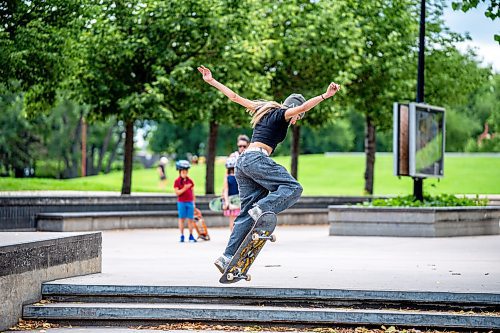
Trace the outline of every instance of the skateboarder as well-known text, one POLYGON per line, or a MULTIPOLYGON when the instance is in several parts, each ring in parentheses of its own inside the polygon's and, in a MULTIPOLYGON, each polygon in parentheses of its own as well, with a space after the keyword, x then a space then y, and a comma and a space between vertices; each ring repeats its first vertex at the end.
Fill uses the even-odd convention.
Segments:
POLYGON ((303 117, 305 113, 321 102, 331 97, 341 88, 334 82, 330 83, 325 93, 307 100, 300 94, 292 94, 281 104, 274 101, 252 101, 240 96, 224 85, 213 78, 210 70, 202 65, 198 69, 203 76, 203 80, 220 91, 231 100, 243 106, 252 117, 251 122, 253 132, 250 145, 238 158, 235 169, 241 200, 241 211, 234 223, 234 227, 227 246, 222 256, 217 259, 214 264, 223 273, 228 264, 247 234, 254 224, 264 212, 278 213, 293 205, 299 198, 303 190, 301 186, 288 172, 284 167, 276 163, 269 157, 279 143, 285 139, 288 127, 303 117))

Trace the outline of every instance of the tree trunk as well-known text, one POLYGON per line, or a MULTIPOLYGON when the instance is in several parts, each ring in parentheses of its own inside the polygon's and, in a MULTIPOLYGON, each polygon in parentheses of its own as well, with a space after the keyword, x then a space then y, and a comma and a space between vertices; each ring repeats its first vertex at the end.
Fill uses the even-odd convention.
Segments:
POLYGON ((79 173, 80 162, 81 154, 81 138, 82 122, 83 116, 81 113, 75 128, 72 139, 73 142, 70 155, 68 159, 69 163, 67 163, 67 169, 64 173, 66 178, 73 178, 78 177, 79 173))
POLYGON ((296 179, 298 179, 298 160, 300 152, 300 126, 295 124, 292 128, 292 133, 291 154, 291 175, 296 179))
POLYGON ((205 190, 206 194, 214 194, 214 172, 216 152, 216 148, 218 129, 218 125, 215 120, 211 120, 209 126, 209 133, 207 149, 206 168, 206 185, 205 190))
POLYGON ((91 145, 90 149, 88 149, 86 167, 86 174, 87 176, 96 175, 97 173, 96 169, 94 165, 95 157, 97 149, 98 148, 94 145, 91 145))
POLYGON ((123 132, 124 131, 120 131, 118 135, 118 139, 112 151, 105 170, 105 174, 108 174, 111 170, 112 164, 116 157, 117 152, 122 140, 123 132))
POLYGON ((81 176, 86 178, 87 174, 87 124, 84 117, 81 120, 81 129, 82 127, 81 134, 81 176))
POLYGON ((97 174, 102 171, 102 166, 104 157, 109 147, 109 145, 113 133, 114 125, 111 125, 108 130, 104 139, 103 144, 100 149, 99 153, 99 157, 97 167, 97 174))
POLYGON ((131 192, 132 168, 133 160, 133 148, 134 126, 134 122, 131 120, 127 120, 125 127, 125 136, 124 159, 124 163, 123 180, 121 194, 124 195, 129 195, 131 192))
POLYGON ((364 190, 365 194, 373 195, 374 171, 375 158, 376 148, 376 138, 375 134, 376 132, 376 128, 370 116, 366 116, 365 141, 365 149, 366 159, 364 179, 365 179, 365 186, 364 190))

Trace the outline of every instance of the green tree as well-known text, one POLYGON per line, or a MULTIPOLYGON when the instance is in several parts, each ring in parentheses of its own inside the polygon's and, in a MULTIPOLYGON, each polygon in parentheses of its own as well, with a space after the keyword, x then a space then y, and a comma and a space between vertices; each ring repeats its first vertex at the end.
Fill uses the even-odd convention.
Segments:
POLYGON ((40 113, 47 112, 56 100, 57 92, 63 79, 67 75, 68 59, 61 50, 65 48, 67 39, 74 35, 77 30, 73 24, 81 12, 80 1, 70 0, 23 1, 19 0, 3 2, 0 6, 0 38, 1 52, 5 53, 1 60, 0 79, 4 82, 14 79, 20 83, 20 90, 25 92, 23 100, 29 116, 35 116, 40 113))
MULTIPOLYGON (((269 4, 268 15, 273 21, 273 27, 272 36, 274 43, 271 49, 272 57, 266 64, 265 70, 272 75, 271 94, 281 103, 290 93, 301 93, 307 98, 319 95, 325 91, 329 83, 334 81, 343 85, 349 84, 354 77, 355 68, 360 65, 361 57, 362 41, 361 30, 352 13, 348 9, 355 3, 351 1, 340 1, 332 2, 296 0, 269 4)), ((342 102, 342 91, 334 97, 334 101, 324 102, 318 106, 292 128, 291 153, 292 157, 291 174, 297 178, 298 170, 299 142, 301 124, 311 128, 318 128, 332 125, 334 118, 340 114, 342 102)))
POLYGON ((89 138, 87 145, 88 150, 86 167, 87 165, 87 175, 95 175, 101 172, 109 172, 109 168, 104 166, 106 161, 109 167, 114 161, 113 155, 121 138, 122 132, 116 120, 116 117, 110 117, 104 121, 96 122, 89 125, 87 138, 89 138))
POLYGON ((379 0, 375 1, 353 3, 350 11, 362 30, 362 39, 363 47, 361 65, 356 71, 356 79, 347 88, 351 104, 356 111, 363 113, 365 120, 365 142, 364 147, 366 156, 364 192, 369 194, 373 193, 374 170, 376 146, 376 130, 388 129, 392 123, 392 102, 406 98, 412 95, 414 71, 415 51, 418 32, 419 2, 410 0, 400 1, 386 1, 379 0))
MULTIPOLYGON (((392 126, 392 101, 412 101, 415 94, 417 35, 420 10, 420 1, 377 1, 360 4, 352 9, 362 18, 365 41, 365 46, 362 65, 357 72, 357 78, 349 88, 349 94, 352 98, 353 107, 364 114, 366 123, 365 128, 365 150, 366 156, 365 179, 365 193, 373 194, 373 179, 376 147, 380 146, 376 141, 376 131, 386 132, 392 126)), ((449 31, 442 21, 442 3, 438 1, 427 7, 426 26, 425 103, 447 106, 464 104, 467 96, 479 86, 488 70, 480 69, 473 53, 462 54, 453 46, 456 41, 463 40, 462 36, 449 31)))
POLYGON ((34 147, 38 142, 34 132, 34 126, 28 121, 27 116, 23 110, 23 94, 12 92, 3 85, 0 85, 0 123, 0 172, 2 169, 5 171, 0 173, 9 174, 13 172, 15 177, 23 177, 25 168, 31 168, 34 164, 34 147))
MULTIPOLYGON (((491 112, 490 110, 482 112, 480 106, 473 104, 480 101, 475 99, 479 90, 487 84, 492 68, 482 68, 478 62, 474 53, 470 52, 462 54, 454 47, 452 40, 444 40, 440 42, 440 48, 432 49, 426 57, 426 102, 432 105, 438 105, 446 107, 446 151, 463 151, 468 140, 472 136, 477 136, 481 131, 484 123, 491 112)), ((490 99, 489 104, 494 108, 494 102, 490 99)), ((488 104, 488 98, 484 95, 484 101, 488 104)))
POLYGON ((159 154, 164 154, 173 155, 178 159, 186 159, 189 154, 205 154, 204 145, 206 141, 208 130, 206 124, 200 123, 193 124, 188 127, 184 127, 165 121, 157 124, 153 132, 149 141, 149 146, 152 151, 159 154))
MULTIPOLYGON (((496 0, 492 0, 488 1, 484 0, 463 0, 456 2, 452 2, 452 8, 455 10, 462 10, 463 12, 467 12, 472 9, 476 8, 482 2, 487 4, 486 10, 484 15, 492 20, 500 19, 500 1, 496 0)), ((500 43, 500 35, 496 34, 494 36, 495 40, 500 43)))
POLYGON ((466 151, 500 152, 500 109, 498 106, 498 101, 500 98, 500 75, 496 74, 490 76, 486 82, 478 89, 470 95, 467 103, 458 108, 459 112, 469 119, 467 128, 470 128, 470 134, 461 140, 466 151), (484 138, 480 141, 478 139, 481 134, 484 138))
POLYGON ((170 118, 172 110, 182 110, 183 103, 164 94, 162 87, 176 85, 174 72, 191 71, 186 63, 206 47, 206 35, 209 27, 211 2, 190 0, 169 2, 153 1, 146 3, 130 1, 110 1, 90 2, 86 4, 86 16, 82 18, 85 28, 71 48, 74 64, 69 85, 80 101, 90 106, 89 115, 90 119, 105 119, 114 115, 125 124, 124 172, 122 194, 130 194, 131 188, 134 124, 138 120, 170 118))
POLYGON ((52 176, 58 178, 71 178, 78 177, 80 169, 81 153, 81 120, 83 116, 83 108, 68 100, 59 100, 47 115, 41 116, 43 120, 42 124, 36 132, 40 138, 43 148, 38 154, 38 158, 55 164, 54 170, 43 170, 44 176, 52 176))
MULTIPOLYGON (((272 44, 268 36, 273 19, 266 14, 265 8, 259 0, 245 0, 243 1, 216 1, 212 10, 215 19, 211 21, 210 31, 207 36, 207 47, 191 63, 194 69, 201 64, 212 69, 214 77, 219 81, 225 84, 237 93, 250 99, 267 98, 270 87, 270 75, 263 70, 265 61, 269 57, 272 44), (249 23, 249 13, 252 13, 251 18, 249 23)), ((191 105, 180 115, 183 119, 186 113, 194 117, 200 117, 208 121, 208 138, 206 146, 206 181, 205 193, 214 194, 214 166, 219 128, 221 124, 238 127, 249 127, 250 119, 240 106, 235 104, 219 92, 206 84, 196 71, 197 76, 194 82, 192 76, 182 78, 183 84, 191 90, 185 93, 190 96, 191 105)))

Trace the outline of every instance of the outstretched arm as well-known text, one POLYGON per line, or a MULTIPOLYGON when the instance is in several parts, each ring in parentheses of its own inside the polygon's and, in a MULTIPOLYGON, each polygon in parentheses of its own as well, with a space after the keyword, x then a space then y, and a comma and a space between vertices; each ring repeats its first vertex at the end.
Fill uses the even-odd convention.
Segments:
POLYGON ((255 103, 247 99, 240 96, 230 89, 223 84, 217 81, 213 78, 210 70, 203 66, 197 68, 199 72, 203 74, 203 80, 220 91, 230 99, 230 100, 250 109, 253 108, 255 103))
POLYGON ((337 83, 332 82, 328 87, 326 92, 318 96, 312 98, 308 100, 303 104, 299 106, 287 109, 285 113, 285 118, 287 121, 296 116, 300 114, 308 111, 314 107, 321 102, 331 97, 336 94, 336 92, 340 90, 340 85, 336 84, 337 83))

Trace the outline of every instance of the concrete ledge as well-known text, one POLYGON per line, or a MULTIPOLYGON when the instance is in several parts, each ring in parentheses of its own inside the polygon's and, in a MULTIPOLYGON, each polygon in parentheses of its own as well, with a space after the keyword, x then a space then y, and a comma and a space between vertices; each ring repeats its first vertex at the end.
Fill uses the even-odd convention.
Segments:
MULTIPOLYGON (((132 211, 126 212, 122 211, 108 212, 52 213, 37 214, 37 228, 41 231, 87 231, 121 229, 154 228, 178 228, 178 217, 176 209, 168 211, 132 211)), ((278 220, 279 224, 295 225, 300 224, 328 224, 328 209, 319 209, 290 209, 280 214, 278 220)), ((217 212, 207 211, 202 213, 208 227, 224 227, 228 225, 228 218, 217 212)))
POLYGON ((15 324, 22 314, 22 308, 24 304, 35 302, 41 299, 41 284, 46 281, 88 274, 101 272, 101 233, 78 234, 24 233, 2 232, 0 238, 0 330, 6 329, 15 324))
POLYGON ((489 206, 477 207, 427 207, 417 208, 395 207, 329 206, 329 213, 328 218, 330 225, 330 235, 361 236, 391 236, 414 237, 439 237, 485 235, 496 235, 500 233, 500 207, 489 206))
MULTIPOLYGON (((68 192, 64 191, 50 192, 0 192, 0 230, 11 231, 36 231, 36 215, 41 213, 86 212, 151 211, 167 211, 176 210, 177 197, 175 195, 145 194, 126 195, 122 196, 98 192, 68 192)), ((325 209, 330 205, 351 204, 360 203, 371 199, 371 197, 363 196, 312 196, 300 198, 293 208, 298 209, 314 209, 318 208, 325 209)), ((197 207, 203 211, 208 210, 209 201, 217 197, 213 195, 197 196, 197 207)))

